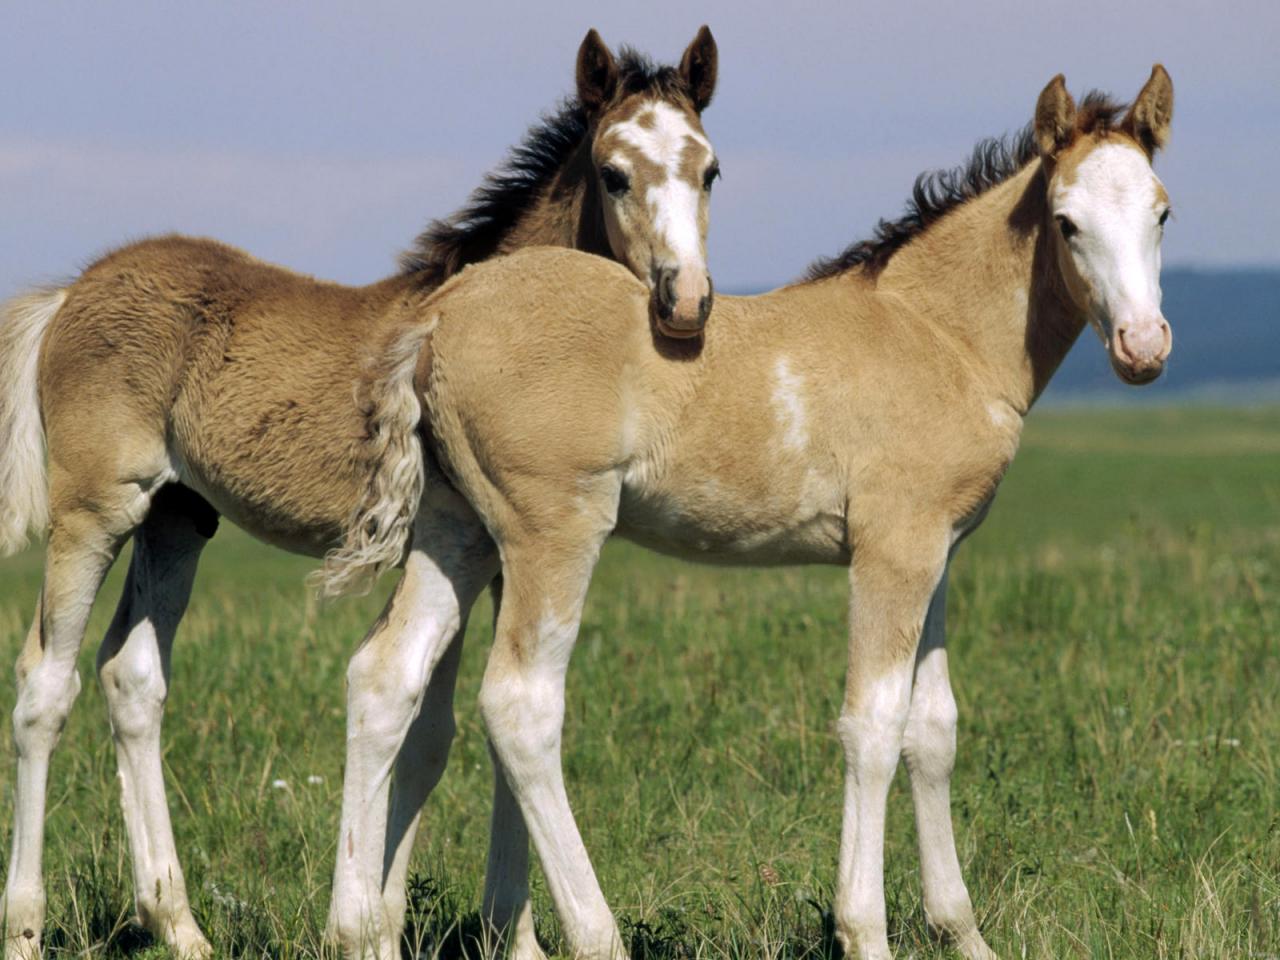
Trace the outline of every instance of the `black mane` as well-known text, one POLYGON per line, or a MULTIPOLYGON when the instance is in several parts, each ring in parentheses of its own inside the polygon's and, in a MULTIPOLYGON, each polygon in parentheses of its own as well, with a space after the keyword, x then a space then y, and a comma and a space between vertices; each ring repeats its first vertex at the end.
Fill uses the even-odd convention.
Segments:
MULTIPOLYGON (((468 264, 484 260, 496 252, 503 239, 530 209, 588 134, 590 122, 587 112, 575 96, 568 98, 534 125, 498 168, 486 175, 463 208, 446 218, 432 221, 400 260, 402 273, 413 276, 425 289, 437 286, 468 264)), ((668 101, 691 100, 691 92, 677 68, 657 64, 632 48, 620 50, 618 86, 615 101, 634 94, 648 94, 668 101)))
MULTIPOLYGON (((831 277, 860 266, 872 277, 884 268, 895 253, 952 210, 1005 182, 1038 156, 1033 126, 1029 124, 1015 135, 982 140, 975 147, 968 163, 955 169, 926 172, 917 177, 903 215, 897 220, 880 220, 871 238, 853 243, 837 256, 817 260, 808 269, 805 279, 811 281, 831 277)), ((1126 108, 1098 91, 1092 91, 1084 97, 1077 111, 1076 135, 1116 130, 1116 119, 1126 108)))

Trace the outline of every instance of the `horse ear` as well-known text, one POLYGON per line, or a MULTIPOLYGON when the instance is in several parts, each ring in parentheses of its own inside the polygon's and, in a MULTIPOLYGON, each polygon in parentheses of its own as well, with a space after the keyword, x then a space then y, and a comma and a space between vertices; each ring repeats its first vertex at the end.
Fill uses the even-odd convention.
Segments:
POLYGON ((596 30, 592 28, 588 31, 578 51, 576 73, 578 99, 589 112, 597 111, 612 99, 617 84, 619 71, 613 55, 596 30))
POLYGON ((1150 156, 1166 145, 1169 135, 1173 105, 1173 88, 1170 76, 1163 66, 1158 63, 1153 66, 1151 74, 1123 121, 1123 128, 1133 136, 1150 156))
POLYGON ((718 67, 718 50, 716 42, 708 26, 703 25, 684 53, 680 65, 680 72, 692 94, 694 106, 697 112, 701 113, 711 102, 716 87, 718 67))
POLYGON ((1035 112, 1034 127, 1037 144, 1043 156, 1051 157, 1070 143, 1074 132, 1076 116, 1076 105, 1066 88, 1064 75, 1060 74, 1051 80, 1041 93, 1038 99, 1035 112))

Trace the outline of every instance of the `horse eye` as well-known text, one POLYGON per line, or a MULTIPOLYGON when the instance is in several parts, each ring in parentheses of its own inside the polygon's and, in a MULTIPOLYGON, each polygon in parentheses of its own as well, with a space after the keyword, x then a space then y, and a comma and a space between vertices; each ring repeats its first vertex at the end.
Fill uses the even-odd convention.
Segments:
POLYGON ((703 182, 703 188, 706 192, 711 190, 713 182, 721 176, 720 165, 715 161, 707 170, 704 175, 703 182))
POLYGON ((603 184, 607 192, 614 196, 620 196, 626 193, 630 187, 630 181, 626 174, 614 167, 605 165, 600 168, 599 173, 603 184))
POLYGON ((1055 218, 1058 224, 1059 229, 1064 239, 1069 240, 1079 232, 1078 227, 1066 215, 1057 215, 1055 218))
POLYGON ((1166 207, 1159 218, 1159 225, 1162 229, 1164 227, 1171 213, 1171 208, 1166 207))

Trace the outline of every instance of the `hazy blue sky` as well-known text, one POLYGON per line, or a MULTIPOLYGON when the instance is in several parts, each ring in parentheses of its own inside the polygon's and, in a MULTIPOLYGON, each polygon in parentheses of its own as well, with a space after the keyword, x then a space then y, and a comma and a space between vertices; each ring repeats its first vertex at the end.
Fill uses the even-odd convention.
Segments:
POLYGON ((664 60, 675 60, 700 23, 709 22, 721 46, 721 85, 704 121, 725 170, 713 204, 711 266, 721 289, 768 286, 797 276, 809 261, 867 233, 878 216, 897 214, 917 172, 962 161, 976 139, 1024 125, 1042 86, 1061 70, 1076 93, 1096 85, 1127 99, 1137 92, 1155 59, 1168 65, 1177 91, 1173 142, 1158 164, 1177 211, 1166 240, 1167 264, 1280 264, 1280 56, 1280 3, 979 2, 938 4, 633 2, 615 7, 583 2, 497 4, 408 2, 78 2, 9 0, 0 14, 0 297, 30 282, 67 276, 95 254, 131 238, 169 229, 215 236, 292 267, 352 283, 381 277, 427 219, 453 210, 538 115, 571 90, 573 55, 587 27, 597 26, 610 44, 629 42, 664 60))

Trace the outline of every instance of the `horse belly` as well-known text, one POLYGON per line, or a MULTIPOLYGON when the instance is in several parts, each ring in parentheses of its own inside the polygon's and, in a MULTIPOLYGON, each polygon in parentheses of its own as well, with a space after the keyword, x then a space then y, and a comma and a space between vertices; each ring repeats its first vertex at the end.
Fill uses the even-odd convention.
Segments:
POLYGON ((309 395, 264 378, 246 382, 227 370, 203 396, 183 396, 175 410, 173 444, 182 480, 206 498, 219 512, 257 538, 292 552, 318 556, 339 543, 365 481, 354 437, 360 427, 350 389, 332 391, 346 402, 309 395))
POLYGON ((843 501, 837 485, 813 470, 793 478, 794 482, 772 484, 768 490, 751 492, 713 478, 685 481, 680 488, 624 486, 619 511, 618 535, 660 552, 715 563, 758 565, 813 563, 846 564, 850 556, 846 543, 843 501))
POLYGON ((294 471, 277 469, 279 465, 261 465, 249 471, 237 471, 234 465, 189 463, 179 455, 179 479, 204 497, 223 516, 259 540, 294 553, 318 557, 341 542, 346 522, 356 501, 357 489, 354 483, 343 483, 343 477, 330 474, 322 489, 317 487, 315 474, 304 478, 294 471))

